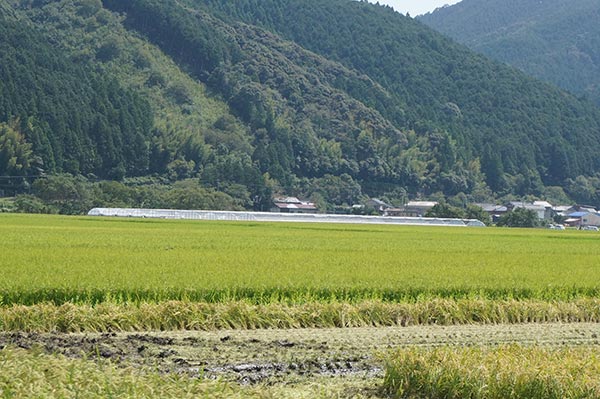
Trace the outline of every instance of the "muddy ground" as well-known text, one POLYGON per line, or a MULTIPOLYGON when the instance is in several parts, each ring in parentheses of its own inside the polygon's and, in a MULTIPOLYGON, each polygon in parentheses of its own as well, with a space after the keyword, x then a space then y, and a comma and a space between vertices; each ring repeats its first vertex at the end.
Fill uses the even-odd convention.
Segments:
POLYGON ((120 364, 145 366, 163 372, 185 373, 193 377, 218 378, 243 384, 291 384, 318 378, 337 379, 363 387, 365 396, 376 396, 384 372, 380 355, 393 348, 408 346, 469 345, 494 345, 508 343, 551 345, 595 345, 599 343, 600 324, 531 324, 527 325, 446 326, 383 328, 322 329, 192 332, 159 332, 92 334, 62 334, 6 333, 0 334, 0 349, 7 346, 38 350, 75 358, 104 358, 120 364))

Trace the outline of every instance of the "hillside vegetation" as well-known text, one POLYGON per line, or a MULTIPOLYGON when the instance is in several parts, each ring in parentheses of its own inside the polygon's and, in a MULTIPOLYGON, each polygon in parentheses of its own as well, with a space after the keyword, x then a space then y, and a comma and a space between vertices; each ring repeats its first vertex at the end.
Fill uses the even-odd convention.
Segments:
POLYGON ((147 172, 149 158, 147 142, 152 124, 152 114, 147 102, 136 93, 123 88, 115 78, 94 69, 90 64, 73 62, 59 49, 55 48, 27 22, 3 13, 0 17, 0 53, 2 57, 0 64, 0 122, 4 122, 0 136, 0 174, 26 174, 36 167, 50 172, 93 173, 103 177, 119 179, 125 175, 136 176, 147 172), (25 154, 29 156, 18 156, 18 161, 11 161, 15 154, 25 154))
POLYGON ((499 172, 525 177, 527 188, 521 191, 534 191, 538 172, 546 184, 559 183, 570 174, 585 174, 587 166, 596 169, 597 158, 592 154, 585 155, 579 152, 588 142, 596 145, 599 129, 598 109, 529 78, 511 69, 488 61, 442 37, 419 23, 383 7, 375 7, 363 2, 305 0, 243 1, 233 4, 214 1, 189 0, 199 7, 215 8, 229 17, 260 25, 275 31, 313 51, 342 63, 368 75, 391 92, 404 112, 403 118, 395 113, 396 121, 425 135, 437 129, 450 132, 457 146, 456 154, 447 148, 439 148, 451 161, 453 156, 463 158, 480 157, 488 181, 497 192, 505 182, 494 179, 499 172), (501 171, 497 170, 496 156, 500 157, 501 171))
MULTIPOLYGON (((599 168, 600 109, 471 52, 422 25, 387 8, 362 2, 301 0, 219 2, 207 0, 164 1, 64 0, 51 1, 1 0, 0 4, 15 16, 3 18, 3 27, 14 29, 9 21, 19 19, 21 28, 30 33, 21 39, 53 50, 52 56, 68 67, 79 68, 130 99, 138 108, 132 114, 145 120, 133 123, 127 115, 116 117, 115 109, 124 112, 116 94, 100 96, 109 103, 92 111, 106 111, 119 126, 109 129, 118 148, 132 153, 108 162, 83 162, 86 151, 103 156, 112 152, 83 139, 95 131, 83 111, 102 90, 49 89, 50 85, 41 85, 39 98, 72 92, 84 96, 83 106, 67 95, 60 100, 77 107, 69 116, 81 114, 80 146, 69 146, 68 162, 54 163, 27 126, 46 126, 49 137, 54 133, 49 115, 33 107, 5 111, 0 120, 26 151, 32 145, 32 157, 19 169, 22 174, 40 171, 90 174, 106 178, 153 176, 134 183, 168 184, 190 178, 206 189, 225 192, 238 207, 267 209, 273 193, 291 194, 313 199, 323 206, 358 202, 364 195, 385 196, 392 201, 421 195, 454 196, 461 199, 481 201, 504 195, 547 197, 551 192, 564 199, 562 188, 575 197, 596 184, 593 176, 599 168), (126 127, 130 124, 138 129, 133 139, 126 127)), ((61 80, 37 69, 46 63, 42 51, 29 70, 34 79, 61 80)), ((89 81, 69 72, 64 73, 80 84, 89 81)), ((9 80, 23 83, 23 70, 9 80)), ((6 42, 14 54, 18 45, 6 42)))
POLYGON ((598 24, 600 17, 600 3, 594 0, 549 0, 544 1, 526 0, 501 1, 497 0, 465 0, 453 6, 442 8, 421 17, 421 21, 477 51, 496 59, 517 67, 531 75, 558 85, 579 95, 585 96, 600 104, 600 28, 598 24))

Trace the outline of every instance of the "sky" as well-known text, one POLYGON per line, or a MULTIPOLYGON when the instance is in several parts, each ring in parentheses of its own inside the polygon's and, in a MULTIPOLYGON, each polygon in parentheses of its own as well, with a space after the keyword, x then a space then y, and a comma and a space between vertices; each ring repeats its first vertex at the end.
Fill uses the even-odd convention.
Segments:
POLYGON ((381 4, 385 4, 393 7, 397 11, 403 14, 409 13, 413 17, 426 13, 447 4, 451 5, 459 2, 459 0, 369 0, 374 3, 378 1, 381 4))

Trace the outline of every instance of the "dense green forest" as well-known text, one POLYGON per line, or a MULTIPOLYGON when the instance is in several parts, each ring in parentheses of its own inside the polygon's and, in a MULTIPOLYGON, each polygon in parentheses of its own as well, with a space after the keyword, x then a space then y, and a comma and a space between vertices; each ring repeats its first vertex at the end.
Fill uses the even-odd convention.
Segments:
POLYGON ((396 13, 385 7, 375 7, 365 2, 302 0, 270 0, 262 1, 244 0, 233 3, 207 0, 187 0, 197 6, 217 10, 229 19, 239 19, 271 29, 315 52, 338 61, 370 76, 406 105, 401 120, 395 112, 397 122, 420 133, 426 133, 437 128, 450 132, 460 149, 458 154, 468 158, 480 156, 490 185, 498 192, 503 182, 496 182, 495 155, 499 156, 503 172, 530 180, 524 191, 535 191, 536 178, 540 176, 545 184, 561 184, 565 177, 589 173, 597 169, 599 161, 594 151, 584 150, 587 145, 597 146, 600 129, 598 110, 549 86, 537 82, 514 70, 486 60, 442 37, 416 21, 396 13), (564 153, 557 157, 548 156, 554 152, 564 153))
POLYGON ((465 0, 455 5, 439 9, 432 13, 420 17, 421 21, 477 51, 514 66, 534 76, 586 97, 600 104, 600 23, 600 3, 595 0, 465 0))
POLYGON ((55 48, 29 24, 5 14, 0 16, 0 119, 5 125, 0 128, 0 142, 4 143, 1 150, 6 162, 0 161, 0 174, 25 175, 43 171, 50 173, 64 171, 72 173, 93 174, 101 177, 119 179, 126 175, 135 176, 147 173, 149 158, 147 143, 152 123, 152 114, 147 102, 134 92, 123 89, 115 79, 98 72, 89 65, 72 63, 63 52, 55 48), (9 159, 12 152, 21 153, 19 163, 12 166, 9 159), (32 150, 23 152, 19 147, 30 145, 32 150))
MULTIPOLYGON (((0 174, 70 173, 87 177, 88 183, 62 175, 59 184, 85 187, 79 197, 102 199, 85 204, 182 207, 181 197, 208 199, 196 207, 268 210, 273 194, 302 196, 330 210, 336 205, 358 203, 367 196, 380 196, 396 204, 411 197, 449 198, 455 204, 520 196, 567 200, 565 191, 574 198, 600 202, 596 192, 600 127, 600 110, 595 106, 478 55, 387 7, 345 0, 241 0, 233 2, 189 0, 170 1, 148 0, 0 0, 4 16, 0 27, 15 39, 2 41, 2 55, 30 58, 27 68, 6 67, 7 79, 13 87, 28 86, 18 94, 37 101, 14 100, 1 82, 0 96, 6 109, 0 116, 0 146, 12 149, 4 164, 0 148, 0 174), (98 178, 123 179, 124 187, 93 183, 98 178), (95 129, 99 121, 105 122, 104 130, 95 129)), ((40 199, 42 182, 27 188, 40 199)), ((23 206, 41 207, 29 198, 24 198, 23 206)), ((46 205, 64 212, 66 208, 45 200, 46 205)))

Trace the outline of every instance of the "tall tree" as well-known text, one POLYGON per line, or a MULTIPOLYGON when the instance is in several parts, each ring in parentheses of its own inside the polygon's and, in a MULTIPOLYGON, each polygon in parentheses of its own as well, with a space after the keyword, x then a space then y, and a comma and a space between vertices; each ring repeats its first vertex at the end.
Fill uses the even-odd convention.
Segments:
POLYGON ((14 120, 10 123, 0 123, 0 175, 17 176, 23 176, 28 174, 32 165, 33 155, 31 144, 27 142, 22 134, 18 131, 18 120, 14 120))

